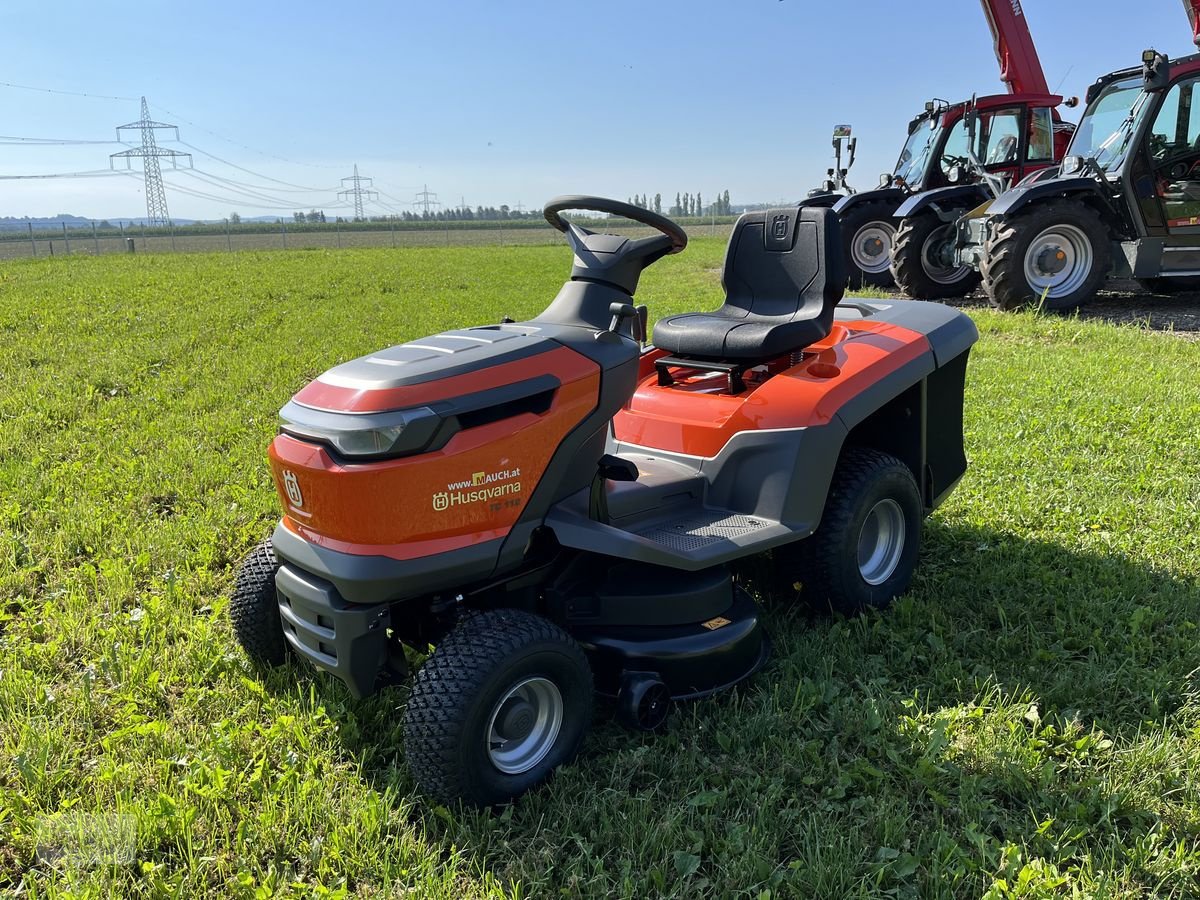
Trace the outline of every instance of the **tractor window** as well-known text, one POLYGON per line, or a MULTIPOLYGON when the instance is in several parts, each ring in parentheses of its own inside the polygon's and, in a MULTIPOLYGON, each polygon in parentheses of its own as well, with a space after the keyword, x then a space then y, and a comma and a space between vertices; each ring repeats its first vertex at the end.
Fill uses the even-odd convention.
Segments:
POLYGON ((924 189, 924 181, 929 161, 941 133, 941 126, 935 122, 931 127, 931 119, 921 118, 914 123, 908 139, 898 161, 894 174, 897 181, 917 189, 924 189))
POLYGON ((948 175, 950 169, 957 165, 969 166, 968 136, 965 119, 960 117, 954 124, 947 136, 942 152, 942 157, 940 163, 943 175, 948 175))
POLYGON ((999 110, 982 116, 978 139, 979 143, 978 154, 987 166, 1002 166, 1018 162, 1021 128, 1021 108, 999 110))
POLYGON ((1169 226, 1191 226, 1200 214, 1200 95, 1195 89, 1200 80, 1195 78, 1176 83, 1165 95, 1147 137, 1148 148, 1154 161, 1156 191, 1162 202, 1169 226))
POLYGON ((1031 162, 1044 161, 1052 161, 1054 157, 1054 124, 1051 110, 1046 107, 1030 109, 1029 140, 1026 159, 1031 162))

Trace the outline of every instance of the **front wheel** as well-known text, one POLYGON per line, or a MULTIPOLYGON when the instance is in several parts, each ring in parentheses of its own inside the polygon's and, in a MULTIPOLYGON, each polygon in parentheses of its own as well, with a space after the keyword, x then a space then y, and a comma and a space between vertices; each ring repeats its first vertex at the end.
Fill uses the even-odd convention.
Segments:
POLYGON ((849 289, 858 289, 869 287, 886 287, 892 285, 892 277, 889 268, 892 249, 896 236, 894 220, 895 203, 876 200, 852 206, 841 218, 849 289))
POLYGON ((229 616, 236 640, 254 664, 264 668, 278 666, 285 662, 289 648, 283 632, 274 578, 280 566, 275 556, 271 539, 268 538, 261 542, 245 557, 238 571, 235 589, 229 601, 229 616))
POLYGON ((776 583, 782 586, 798 585, 802 595, 816 604, 847 615, 886 607, 909 587, 916 565, 920 546, 923 506, 914 476, 905 464, 890 454, 868 448, 852 448, 845 451, 836 468, 819 528, 808 538, 775 551, 776 583))
POLYGON ((591 723, 593 697, 592 674, 583 652, 572 638, 550 621, 524 611, 505 609, 478 613, 458 625, 436 648, 415 676, 404 719, 404 746, 411 774, 425 793, 444 804, 460 800, 472 806, 487 807, 507 802, 543 782, 559 766, 574 757, 591 723))
POLYGON ((1110 265, 1111 249, 1108 231, 1095 210, 1079 201, 1057 200, 1042 203, 1001 222, 987 242, 981 267, 984 287, 993 306, 1005 310, 1033 307, 1061 311, 1073 309, 1093 296, 1107 276, 1110 265))
MULTIPOLYGON (((897 286, 906 296, 924 299, 944 299, 964 297, 976 289, 980 282, 980 275, 969 266, 955 266, 952 261, 953 246, 956 236, 956 222, 944 222, 937 214, 930 211, 902 219, 897 232, 891 258, 891 272, 897 286)), ((952 210, 956 218, 967 210, 952 210)))

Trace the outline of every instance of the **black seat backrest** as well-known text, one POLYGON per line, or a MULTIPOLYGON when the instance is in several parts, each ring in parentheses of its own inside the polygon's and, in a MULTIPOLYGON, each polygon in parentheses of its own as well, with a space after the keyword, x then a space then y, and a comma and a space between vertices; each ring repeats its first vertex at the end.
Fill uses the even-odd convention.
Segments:
POLYGON ((828 208, 800 208, 792 207, 745 214, 738 220, 728 246, 722 281, 727 296, 721 315, 735 317, 740 314, 752 318, 777 318, 784 321, 812 321, 821 323, 826 334, 831 329, 835 307, 842 298, 846 281, 844 256, 838 215, 828 208))

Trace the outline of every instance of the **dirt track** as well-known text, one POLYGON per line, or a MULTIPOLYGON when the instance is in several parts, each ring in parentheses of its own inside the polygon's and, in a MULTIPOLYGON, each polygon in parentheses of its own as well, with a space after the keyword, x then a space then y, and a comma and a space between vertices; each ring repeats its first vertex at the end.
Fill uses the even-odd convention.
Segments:
MULTIPOLYGON (((1093 300, 1078 309, 1079 318, 1101 320, 1116 324, 1133 324, 1152 330, 1172 333, 1183 339, 1200 340, 1200 291, 1166 295, 1147 293, 1134 282, 1114 281, 1093 300)), ((968 308, 986 306, 988 301, 981 291, 955 303, 955 305, 968 308)))

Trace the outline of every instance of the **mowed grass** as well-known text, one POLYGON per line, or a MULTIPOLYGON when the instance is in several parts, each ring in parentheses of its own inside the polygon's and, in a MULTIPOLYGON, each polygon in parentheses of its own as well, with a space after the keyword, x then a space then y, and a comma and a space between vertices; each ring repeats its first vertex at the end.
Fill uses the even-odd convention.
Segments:
MULTIPOLYGON (((983 335, 971 358, 967 402, 968 476, 930 522, 914 588, 887 613, 833 620, 788 603, 765 601, 776 653, 765 671, 732 693, 674 710, 663 736, 630 735, 600 712, 580 760, 500 815, 429 807, 415 793, 401 750, 402 687, 356 703, 340 685, 294 665, 260 677, 234 646, 224 608, 238 559, 271 528, 277 512, 264 458, 279 406, 311 376, 354 355, 446 328, 537 314, 568 271, 563 247, 306 252, 17 261, 0 270, 0 892, 29 896, 697 897, 1190 897, 1200 895, 1200 448, 1200 347, 1171 336, 1066 319, 974 312, 983 335)), ((639 297, 655 315, 717 305, 721 241, 701 240, 647 272, 639 297)))

